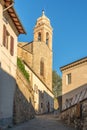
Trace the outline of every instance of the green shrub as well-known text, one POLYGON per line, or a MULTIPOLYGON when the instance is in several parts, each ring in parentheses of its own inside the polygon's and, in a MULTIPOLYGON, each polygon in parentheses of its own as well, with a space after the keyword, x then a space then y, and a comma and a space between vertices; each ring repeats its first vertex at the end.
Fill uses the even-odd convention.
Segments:
POLYGON ((17 58, 17 65, 18 67, 21 71, 27 80, 29 81, 29 74, 25 69, 25 67, 20 58, 17 58))

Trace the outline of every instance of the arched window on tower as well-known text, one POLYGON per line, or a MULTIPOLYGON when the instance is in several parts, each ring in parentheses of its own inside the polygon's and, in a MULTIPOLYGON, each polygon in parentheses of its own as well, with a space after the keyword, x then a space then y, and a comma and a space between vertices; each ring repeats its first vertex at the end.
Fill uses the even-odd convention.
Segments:
POLYGON ((40 64, 40 75, 43 76, 44 76, 44 61, 45 60, 41 59, 40 64))
POLYGON ((48 46, 49 40, 49 33, 47 31, 46 36, 46 43, 48 46))
POLYGON ((38 36, 38 41, 41 41, 41 33, 39 31, 38 36))

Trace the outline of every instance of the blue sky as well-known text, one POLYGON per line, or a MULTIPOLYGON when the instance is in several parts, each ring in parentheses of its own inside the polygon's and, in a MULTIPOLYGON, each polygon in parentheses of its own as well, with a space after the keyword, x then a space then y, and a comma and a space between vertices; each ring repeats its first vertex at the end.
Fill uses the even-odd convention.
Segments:
POLYGON ((56 70, 61 76, 60 67, 67 64, 84 57, 87 56, 87 0, 45 0, 21 0, 13 0, 15 1, 15 5, 14 6, 19 17, 27 33, 27 35, 20 35, 18 39, 20 41, 22 41, 29 42, 33 40, 33 29, 35 25, 37 18, 41 16, 42 15, 42 11, 44 8, 45 12, 45 15, 50 19, 52 27, 53 27, 53 69, 56 70))

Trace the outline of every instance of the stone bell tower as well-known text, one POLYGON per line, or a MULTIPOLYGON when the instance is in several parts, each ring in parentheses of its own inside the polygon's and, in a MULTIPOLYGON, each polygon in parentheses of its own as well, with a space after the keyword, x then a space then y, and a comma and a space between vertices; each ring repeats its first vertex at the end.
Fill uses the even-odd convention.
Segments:
POLYGON ((52 28, 50 22, 50 21, 45 15, 44 11, 42 11, 42 16, 38 18, 36 24, 34 28, 34 34, 33 49, 33 69, 41 79, 47 86, 47 88, 48 86, 51 91, 52 89, 52 28))
POLYGON ((50 20, 46 17, 44 11, 42 11, 42 16, 38 18, 34 29, 34 42, 39 42, 37 41, 41 42, 45 42, 43 43, 47 44, 47 45, 51 51, 52 49, 52 28, 50 24, 50 20))

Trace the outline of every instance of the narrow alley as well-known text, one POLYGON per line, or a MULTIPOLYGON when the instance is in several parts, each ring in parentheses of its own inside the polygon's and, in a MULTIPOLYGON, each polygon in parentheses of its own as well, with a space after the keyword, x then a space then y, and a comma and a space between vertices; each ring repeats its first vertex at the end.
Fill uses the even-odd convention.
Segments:
POLYGON ((46 115, 40 115, 35 117, 35 119, 33 119, 20 125, 16 126, 15 126, 12 128, 5 129, 8 130, 75 130, 75 128, 73 128, 64 124, 60 121, 59 122, 58 118, 57 118, 52 114, 48 114, 50 115, 46 114, 46 115))

